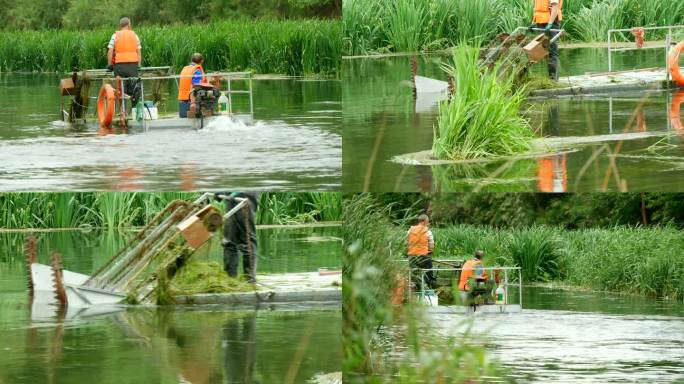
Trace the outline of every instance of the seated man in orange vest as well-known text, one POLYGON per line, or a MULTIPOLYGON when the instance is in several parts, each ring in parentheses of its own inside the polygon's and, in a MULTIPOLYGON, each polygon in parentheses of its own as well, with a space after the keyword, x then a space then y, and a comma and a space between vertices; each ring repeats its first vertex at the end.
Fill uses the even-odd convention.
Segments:
MULTIPOLYGON (((429 219, 427 215, 422 214, 418 217, 419 223, 410 228, 407 235, 407 253, 409 261, 409 265, 411 269, 433 269, 431 254, 434 248, 434 240, 431 232, 429 228, 429 219)), ((423 274, 422 272, 418 273, 412 273, 414 283, 418 289, 422 289, 421 281, 424 281, 433 290, 436 285, 433 271, 428 271, 423 274), (421 276, 424 276, 422 280, 421 276)))
MULTIPOLYGON (((180 75, 178 99, 179 101, 179 117, 186 118, 191 107, 194 97, 193 90, 202 88, 207 89, 212 99, 206 106, 213 111, 213 100, 219 96, 220 92, 211 86, 207 81, 202 65, 204 61, 203 56, 199 53, 194 53, 191 58, 191 63, 183 68, 180 75)), ((196 105, 196 108, 200 107, 196 105)))
POLYGON ((473 259, 468 260, 463 264, 460 276, 458 288, 460 292, 461 299, 466 303, 472 291, 477 288, 481 283, 485 283, 487 280, 487 274, 481 259, 484 257, 484 251, 478 250, 474 254, 473 259), (474 281, 469 281, 471 279, 474 281))
MULTIPOLYGON (((534 9, 533 22, 537 28, 541 28, 547 31, 554 29, 560 29, 563 18, 562 10, 563 0, 534 0, 534 9)), ((558 45, 557 41, 550 45, 548 68, 549 76, 556 81, 558 78, 558 45)), ((555 33, 551 33, 551 37, 555 36, 555 33)))
MULTIPOLYGON (((124 17, 120 21, 120 30, 113 34, 108 45, 108 69, 113 70, 115 76, 119 76, 122 78, 137 78, 139 74, 139 68, 142 60, 141 51, 141 44, 138 36, 131 28, 130 18, 124 17)), ((131 97, 131 105, 135 105, 140 95, 137 86, 137 81, 129 80, 124 80, 124 92, 131 97)))

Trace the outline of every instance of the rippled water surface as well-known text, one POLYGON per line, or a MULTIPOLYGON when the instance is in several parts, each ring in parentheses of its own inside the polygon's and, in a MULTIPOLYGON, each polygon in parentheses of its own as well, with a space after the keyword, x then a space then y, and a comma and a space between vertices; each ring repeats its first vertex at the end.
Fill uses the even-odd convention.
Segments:
MULTIPOLYGON (((145 133, 140 129, 131 129, 128 133, 100 135, 92 114, 88 126, 69 126, 60 121, 60 101, 57 75, 40 75, 2 74, 0 80, 0 157, 3 165, 0 171, 0 190, 208 190, 226 188, 297 190, 322 190, 339 189, 341 181, 341 115, 340 82, 333 80, 254 80, 254 124, 245 125, 221 118, 201 130, 157 128, 145 133)), ((173 113, 177 110, 175 88, 170 85, 160 110, 173 113)), ((248 98, 235 97, 236 112, 248 109, 248 98)))
POLYGON ((684 381, 684 304, 636 297, 584 292, 573 292, 556 289, 526 287, 523 291, 523 312, 515 314, 481 314, 474 316, 436 314, 431 316, 434 325, 442 335, 454 335, 464 330, 467 324, 472 324, 476 342, 486 343, 491 355, 501 360, 515 378, 523 382, 572 382, 591 383, 620 382, 652 382, 667 383, 684 381))

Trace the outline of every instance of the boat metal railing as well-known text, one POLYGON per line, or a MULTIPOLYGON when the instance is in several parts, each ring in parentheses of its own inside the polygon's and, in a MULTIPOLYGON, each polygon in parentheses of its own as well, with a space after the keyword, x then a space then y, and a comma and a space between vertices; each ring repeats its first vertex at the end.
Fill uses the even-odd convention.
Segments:
MULTIPOLYGON (((503 271, 503 279, 501 283, 505 288, 504 302, 505 306, 509 304, 508 296, 509 296, 508 286, 513 286, 518 288, 519 304, 522 309, 522 273, 520 267, 484 267, 480 270, 487 271, 503 271)), ((425 294, 425 276, 428 271, 439 272, 443 272, 448 271, 453 272, 457 272, 460 278, 460 272, 465 269, 461 268, 449 267, 451 268, 431 268, 427 269, 421 268, 409 268, 408 275, 408 295, 410 298, 412 294, 411 287, 412 276, 414 271, 420 271, 420 295, 422 298, 425 294)), ((438 260, 433 260, 433 263, 439 263, 458 262, 459 260, 438 260)))
MULTIPOLYGON (((646 31, 667 31, 665 39, 664 45, 657 44, 655 45, 640 47, 613 47, 613 43, 617 43, 617 40, 613 40, 613 35, 618 34, 624 37, 624 33, 631 32, 636 28, 616 29, 612 29, 608 30, 608 72, 613 72, 612 56, 613 52, 623 52, 647 49, 665 49, 665 57, 666 81, 670 81, 670 71, 668 57, 673 38, 673 30, 679 30, 684 31, 684 25, 678 25, 674 26, 648 27, 637 27, 646 31)), ((629 41, 626 38, 625 41, 629 41)))
MULTIPOLYGON (((234 115, 233 100, 233 95, 248 95, 249 99, 249 116, 253 118, 254 110, 253 87, 253 78, 251 72, 215 72, 204 74, 207 79, 218 79, 227 81, 227 90, 220 91, 228 97, 228 116, 234 115), (232 85, 234 81, 247 81, 247 89, 234 89, 232 85)), ((192 78, 196 75, 178 75, 148 76, 143 76, 128 78, 119 78, 119 89, 124 89, 124 81, 137 81, 140 85, 140 97, 141 101, 145 102, 144 81, 174 79, 178 89, 178 80, 182 78, 192 78)), ((117 77, 111 76, 111 72, 105 72, 101 79, 103 85, 108 81, 116 81, 117 77)), ((120 111, 126 111, 126 102, 123 96, 120 100, 120 111)), ((169 67, 148 67, 150 68, 143 68, 147 71, 162 70, 169 67)), ((143 130, 148 130, 144 112, 141 122, 143 130)), ((94 72, 100 74, 100 69, 94 72)))

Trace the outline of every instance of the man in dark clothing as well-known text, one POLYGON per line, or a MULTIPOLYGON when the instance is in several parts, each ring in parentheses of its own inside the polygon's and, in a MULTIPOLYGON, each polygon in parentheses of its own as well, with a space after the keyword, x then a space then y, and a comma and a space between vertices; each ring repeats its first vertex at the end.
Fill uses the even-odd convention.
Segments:
POLYGON ((224 268, 230 277, 238 277, 238 268, 240 255, 242 255, 244 274, 250 283, 256 283, 256 274, 257 254, 258 248, 255 221, 256 211, 258 207, 259 199, 259 193, 227 192, 218 195, 229 197, 224 199, 225 203, 226 213, 238 205, 242 199, 247 199, 247 204, 241 208, 234 214, 225 220, 224 227, 224 237, 222 242, 224 249, 224 268))
MULTIPOLYGON (((560 30, 563 17, 562 8, 563 4, 563 0, 534 0, 534 6, 533 25, 540 29, 544 29, 549 34, 549 38, 555 37, 558 32, 551 32, 551 30, 560 30)), ((549 54, 548 70, 550 78, 558 81, 558 42, 556 41, 550 45, 549 54)))
POLYGON ((126 17, 122 17, 119 24, 120 30, 113 34, 108 45, 108 69, 113 70, 114 75, 124 79, 124 92, 131 97, 131 105, 135 106, 140 97, 140 90, 138 82, 139 70, 142 60, 140 39, 132 29, 130 19, 126 17))

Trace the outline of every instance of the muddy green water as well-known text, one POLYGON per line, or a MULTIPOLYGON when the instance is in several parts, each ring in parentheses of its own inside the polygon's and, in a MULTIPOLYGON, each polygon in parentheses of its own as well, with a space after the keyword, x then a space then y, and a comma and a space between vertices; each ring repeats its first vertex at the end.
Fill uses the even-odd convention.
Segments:
POLYGON ((523 383, 530 382, 540 383, 557 382, 571 383, 646 382, 671 383, 684 381, 684 304, 638 297, 598 293, 565 291, 557 289, 524 287, 523 292, 523 312, 517 314, 431 315, 432 325, 443 335, 455 335, 464 330, 467 325, 472 324, 476 343, 485 343, 492 357, 498 358, 514 378, 523 383))
MULTIPOLYGON (((529 116, 534 127, 547 137, 586 136, 641 132, 662 132, 664 136, 621 141, 610 141, 577 147, 572 153, 557 153, 542 157, 509 161, 494 161, 452 165, 422 166, 400 164, 390 161, 394 156, 431 149, 437 114, 436 106, 417 114, 410 83, 411 74, 408 56, 379 59, 352 59, 343 61, 343 122, 344 126, 343 189, 349 191, 518 191, 577 192, 622 190, 635 191, 681 191, 684 187, 684 133, 671 124, 669 112, 675 92, 661 92, 648 94, 641 92, 588 97, 529 101, 529 116)), ((561 53, 561 76, 607 71, 606 49, 563 49, 561 53)), ((651 50, 622 54, 614 58, 615 70, 663 66, 664 57, 662 52, 651 50)), ((444 56, 434 55, 419 59, 419 75, 445 80, 440 67, 445 60, 444 56)), ((543 63, 533 70, 541 74, 545 69, 543 63)))
MULTIPOLYGON (((224 306, 179 306, 171 308, 130 307, 111 313, 78 316, 64 320, 31 317, 27 295, 22 246, 26 233, 0 233, 0 331, 3 335, 0 344, 0 383, 78 383, 87 382, 110 383, 283 383, 290 377, 294 383, 306 382, 317 374, 339 371, 342 357, 341 340, 341 313, 339 304, 270 306, 255 308, 236 308, 224 306)), ((315 271, 318 267, 341 268, 340 227, 319 227, 288 229, 257 229, 260 247, 258 273, 315 271)), ((48 250, 56 250, 64 254, 64 268, 78 272, 90 273, 103 263, 130 237, 132 233, 67 231, 63 232, 37 233, 39 261, 46 262, 48 250)), ((196 255, 198 259, 221 260, 221 245, 215 240, 208 251, 196 255)))
MULTIPOLYGON (((57 75, 0 74, 0 156, 3 165, 0 171, 0 190, 148 190, 159 191, 224 189, 230 187, 289 190, 320 190, 339 189, 341 181, 341 105, 340 80, 254 80, 254 125, 233 123, 223 117, 202 130, 182 129, 132 130, 127 134, 99 135, 93 115, 89 126, 67 126, 60 121, 60 101, 57 75)), ((177 112, 176 85, 169 84, 160 112, 177 112)), ((248 111, 248 98, 237 94, 234 99, 234 111, 248 111)))

